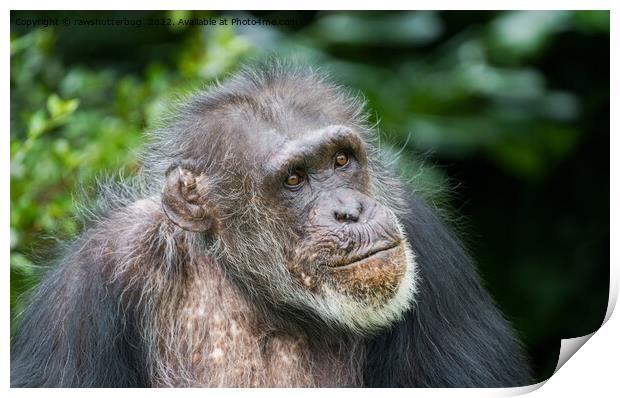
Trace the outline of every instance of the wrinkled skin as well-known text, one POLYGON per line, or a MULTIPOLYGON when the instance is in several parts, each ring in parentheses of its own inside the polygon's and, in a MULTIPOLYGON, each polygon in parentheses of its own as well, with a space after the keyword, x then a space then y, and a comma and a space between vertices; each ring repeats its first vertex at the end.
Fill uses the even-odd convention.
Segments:
POLYGON ((286 141, 279 147, 272 147, 264 162, 267 173, 266 184, 272 184, 279 204, 290 214, 290 222, 299 232, 300 240, 293 245, 296 249, 289 263, 289 268, 302 284, 316 290, 318 285, 329 284, 339 292, 354 296, 370 305, 381 306, 393 297, 407 267, 407 260, 402 247, 404 239, 393 213, 372 198, 368 184, 367 156, 361 138, 352 129, 335 125, 286 141), (297 186, 282 188, 282 183, 290 173, 298 173, 301 180, 297 186), (337 164, 336 155, 346 156, 346 163, 342 165, 337 164))

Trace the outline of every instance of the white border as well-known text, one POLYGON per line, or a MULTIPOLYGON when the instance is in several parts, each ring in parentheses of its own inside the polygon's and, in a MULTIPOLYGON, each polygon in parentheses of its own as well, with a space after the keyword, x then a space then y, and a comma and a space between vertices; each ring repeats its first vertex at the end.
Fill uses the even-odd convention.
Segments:
MULTIPOLYGON (((616 396, 620 390, 618 386, 618 363, 620 327, 618 316, 610 318, 617 298, 618 286, 618 263, 620 242, 618 238, 619 212, 611 206, 611 249, 610 304, 604 326, 592 336, 585 346, 548 381, 535 386, 512 389, 441 389, 412 391, 407 389, 371 390, 322 390, 320 394, 329 394, 364 396, 375 398, 376 394, 395 396, 470 396, 474 397, 524 394, 535 389, 531 396, 582 397, 586 395, 603 396, 616 396)), ((611 9, 611 43, 617 44, 618 2, 597 0, 587 1, 530 0, 510 1, 388 1, 374 2, 317 0, 298 7, 306 10, 363 9, 376 9, 380 5, 382 9, 447 9, 451 10, 472 9, 530 9, 534 10, 553 9, 611 9)), ((105 5, 80 1, 61 1, 49 2, 24 0, 9 2, 9 9, 120 9, 212 9, 216 10, 249 9, 291 9, 291 1, 205 1, 178 0, 174 2, 158 0, 139 2, 108 0, 105 5)), ((9 43, 7 35, 1 44, 5 61, 2 65, 5 78, 4 105, 1 110, 5 126, 5 136, 2 142, 2 173, 0 183, 5 192, 0 198, 0 206, 5 216, 3 220, 9 220, 10 204, 8 192, 10 183, 9 136, 9 106, 10 102, 9 43)), ((1 352, 2 356, 2 389, 13 396, 26 396, 44 394, 51 397, 82 396, 86 391, 61 389, 49 390, 8 390, 9 378, 9 305, 5 302, 0 308, 3 320, 1 352)), ((181 394, 201 397, 205 394, 212 396, 246 394, 269 397, 281 396, 289 398, 291 393, 300 397, 313 396, 319 391, 278 389, 260 390, 166 390, 131 390, 133 396, 181 394)), ((620 161, 612 155, 618 154, 618 120, 617 111, 611 113, 610 137, 611 177, 610 203, 616 204, 620 203, 618 175, 620 161)), ((5 261, 5 276, 0 281, 5 300, 9 300, 9 229, 6 225, 1 231, 0 241, 5 261)), ((618 82, 617 73, 612 72, 619 70, 618 49, 612 45, 611 52, 611 91, 617 95, 618 82)), ((125 394, 129 391, 88 390, 89 395, 106 397, 112 394, 125 394)), ((2 21, 7 33, 11 32, 8 9, 2 16, 2 21)), ((618 104, 613 94, 610 104, 618 104)))

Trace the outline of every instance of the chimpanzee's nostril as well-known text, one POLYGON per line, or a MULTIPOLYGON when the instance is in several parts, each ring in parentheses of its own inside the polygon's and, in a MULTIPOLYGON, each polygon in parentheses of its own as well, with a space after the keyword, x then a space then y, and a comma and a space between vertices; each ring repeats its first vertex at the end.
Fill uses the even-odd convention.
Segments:
POLYGON ((334 211, 334 215, 335 219, 339 222, 356 222, 359 220, 362 209, 362 206, 358 204, 353 208, 347 208, 334 211))

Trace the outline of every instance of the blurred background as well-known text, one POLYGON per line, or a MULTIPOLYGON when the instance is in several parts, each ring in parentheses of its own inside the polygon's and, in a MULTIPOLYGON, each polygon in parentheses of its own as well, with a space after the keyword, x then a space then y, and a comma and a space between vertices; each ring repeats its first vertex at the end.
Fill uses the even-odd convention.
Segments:
POLYGON ((414 189, 441 208, 475 259, 485 285, 515 329, 531 359, 537 381, 548 378, 556 367, 560 339, 592 333, 602 324, 608 300, 609 272, 609 53, 609 13, 605 11, 423 12, 119 12, 11 12, 11 125, 10 136, 11 172, 11 315, 20 311, 19 296, 35 285, 55 246, 80 231, 74 203, 74 195, 98 176, 118 173, 133 174, 139 167, 135 155, 145 140, 144 133, 164 115, 171 99, 223 77, 247 60, 276 55, 319 66, 330 72, 335 80, 366 96, 372 121, 378 123, 386 150, 401 152, 399 168, 414 189), (140 26, 61 26, 64 17, 105 19, 111 17, 142 22, 140 26), (226 18, 228 25, 206 26, 176 24, 182 18, 226 18), (22 25, 26 18, 58 17, 61 25, 35 28, 22 25), (274 22, 268 26, 231 26, 232 19, 274 22))

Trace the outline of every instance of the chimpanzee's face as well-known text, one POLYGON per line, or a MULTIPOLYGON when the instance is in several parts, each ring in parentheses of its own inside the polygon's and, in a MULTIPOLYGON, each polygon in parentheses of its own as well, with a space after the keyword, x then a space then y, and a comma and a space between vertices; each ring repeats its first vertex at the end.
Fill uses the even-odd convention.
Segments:
POLYGON ((370 182, 366 145, 353 128, 337 125, 331 125, 296 137, 273 139, 261 162, 264 175, 262 194, 273 197, 273 205, 294 233, 287 244, 286 267, 296 284, 310 295, 320 315, 353 328, 365 331, 390 323, 410 306, 415 288, 415 260, 394 211, 374 198, 370 182))

